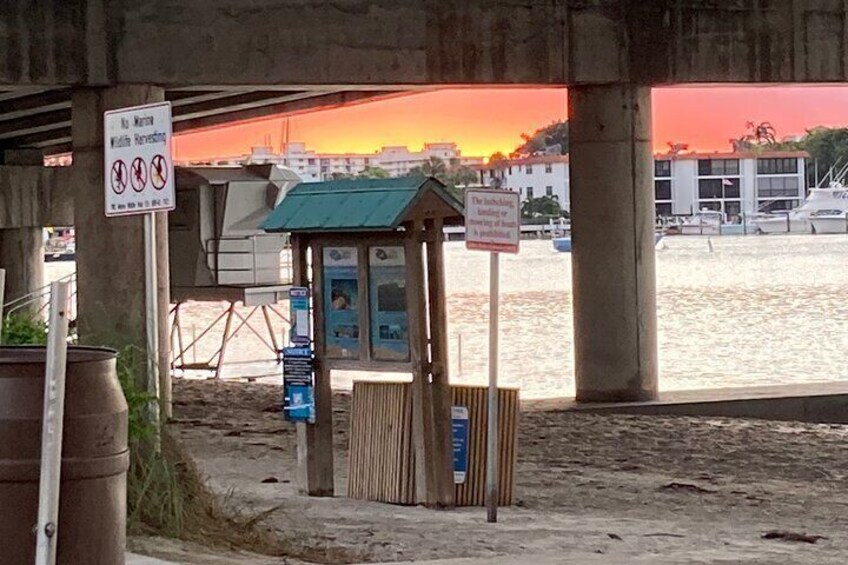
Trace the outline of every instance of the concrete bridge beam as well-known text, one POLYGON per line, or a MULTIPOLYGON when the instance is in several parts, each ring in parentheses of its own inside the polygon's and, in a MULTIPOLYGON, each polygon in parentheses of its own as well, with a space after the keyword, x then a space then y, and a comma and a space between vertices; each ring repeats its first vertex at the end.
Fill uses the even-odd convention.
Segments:
POLYGON ((657 340, 652 139, 650 87, 627 84, 611 85, 574 87, 569 89, 570 149, 570 179, 573 243, 572 259, 576 393, 578 401, 630 401, 654 399, 657 394, 657 340))

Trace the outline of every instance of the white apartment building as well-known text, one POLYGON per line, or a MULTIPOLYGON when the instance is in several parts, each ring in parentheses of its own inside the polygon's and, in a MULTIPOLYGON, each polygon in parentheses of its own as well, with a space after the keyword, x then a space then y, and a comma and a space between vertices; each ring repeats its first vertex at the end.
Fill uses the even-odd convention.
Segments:
MULTIPOLYGON (((702 209, 718 210, 724 212, 730 221, 740 218, 741 212, 748 214, 790 209, 800 204, 806 194, 807 185, 805 168, 807 153, 796 151, 781 152, 691 153, 672 155, 655 154, 654 165, 656 216, 687 215, 702 209)), ((570 209, 568 170, 568 156, 545 156, 511 159, 480 167, 481 183, 490 186, 499 186, 521 193, 522 200, 547 195, 556 197, 565 211, 570 209)))
POLYGON ((739 217, 741 212, 748 214, 790 209, 800 204, 806 194, 806 152, 786 151, 782 152, 693 153, 670 156, 666 155, 655 155, 655 191, 657 216, 686 215, 702 209, 723 211, 729 220, 739 217))
POLYGON ((522 201, 543 196, 550 196, 557 199, 564 210, 570 210, 569 187, 568 155, 540 155, 525 158, 504 160, 479 167, 481 183, 487 186, 497 186, 520 193, 522 201))
POLYGON ((412 169, 425 165, 433 156, 443 160, 446 166, 461 165, 476 167, 483 164, 483 157, 464 157, 454 142, 425 143, 422 150, 417 152, 411 151, 405 146, 393 146, 383 147, 380 151, 368 154, 348 153, 337 154, 319 153, 307 149, 304 142, 291 142, 285 145, 281 153, 274 153, 270 147, 254 147, 249 155, 243 155, 229 158, 215 159, 215 164, 241 164, 246 163, 259 164, 272 163, 284 165, 292 169, 306 182, 315 182, 332 179, 339 175, 356 175, 368 167, 378 167, 384 169, 393 177, 407 175, 412 169))

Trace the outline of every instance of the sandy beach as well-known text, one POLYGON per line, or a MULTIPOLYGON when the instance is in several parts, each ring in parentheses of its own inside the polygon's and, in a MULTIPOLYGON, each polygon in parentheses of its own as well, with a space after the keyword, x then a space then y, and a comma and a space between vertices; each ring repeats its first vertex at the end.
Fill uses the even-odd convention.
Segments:
MULTIPOLYGON (((318 550, 326 563, 375 562, 542 553, 562 554, 564 563, 596 562, 593 557, 606 556, 605 562, 700 563, 848 563, 846 475, 848 471, 848 427, 745 420, 617 416, 603 416, 542 410, 525 402, 520 423, 516 506, 501 509, 499 524, 486 524, 483 508, 437 511, 345 499, 349 394, 338 394, 334 401, 336 465, 336 498, 320 499, 298 496, 294 482, 295 428, 279 416, 281 388, 271 385, 178 380, 175 384, 174 429, 198 463, 213 489, 239 507, 260 511, 275 508, 265 523, 290 540, 293 546, 318 550), (780 530, 825 537, 812 543, 762 539, 763 533, 780 530)), ((135 540, 145 551, 203 564, 219 563, 197 548, 180 551, 176 546, 135 540)), ((283 563, 277 559, 232 555, 228 563, 283 563)))

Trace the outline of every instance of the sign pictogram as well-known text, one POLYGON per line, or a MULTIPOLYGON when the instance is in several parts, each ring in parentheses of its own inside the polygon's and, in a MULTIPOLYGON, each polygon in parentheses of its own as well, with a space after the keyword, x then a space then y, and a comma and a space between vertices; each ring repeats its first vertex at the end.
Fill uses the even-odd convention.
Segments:
POLYGON ((142 192, 147 184, 147 169, 144 160, 140 157, 136 157, 131 164, 131 182, 133 189, 137 192, 142 192))
POLYGON ((152 185, 158 190, 163 189, 168 179, 168 168, 166 159, 162 155, 158 154, 152 158, 150 169, 150 176, 152 185))
POLYGON ((173 128, 171 106, 168 102, 118 109, 104 113, 104 211, 106 216, 131 215, 174 210, 175 205, 174 169, 171 157, 173 128))
POLYGON ((127 171, 125 163, 121 160, 117 160, 111 165, 110 182, 111 188, 114 193, 120 195, 125 191, 128 179, 127 171))

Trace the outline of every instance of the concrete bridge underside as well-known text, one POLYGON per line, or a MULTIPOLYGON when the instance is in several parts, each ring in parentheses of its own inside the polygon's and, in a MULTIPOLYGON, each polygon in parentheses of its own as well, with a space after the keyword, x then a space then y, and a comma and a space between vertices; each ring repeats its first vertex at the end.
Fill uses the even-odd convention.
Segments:
MULTIPOLYGON (((657 395, 657 354, 650 119, 650 88, 656 85, 706 83, 840 83, 848 80, 848 0, 148 0, 37 0, 0 4, 0 212, 0 261, 17 293, 39 284, 40 226, 74 223, 77 229, 80 329, 84 336, 123 335, 143 344, 142 219, 103 217, 103 112, 112 108, 171 99, 179 131, 305 107, 344 103, 395 92, 442 86, 520 85, 569 87, 576 374, 579 401, 626 401, 652 399, 657 395), (64 170, 49 170, 39 164, 43 153, 72 150, 74 165, 64 170)), ((306 478, 308 492, 328 492, 328 485, 315 483, 318 472, 306 478)), ((161 300, 167 303, 167 280, 161 300)), ((160 217, 159 234, 167 235, 160 217)))

